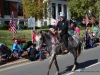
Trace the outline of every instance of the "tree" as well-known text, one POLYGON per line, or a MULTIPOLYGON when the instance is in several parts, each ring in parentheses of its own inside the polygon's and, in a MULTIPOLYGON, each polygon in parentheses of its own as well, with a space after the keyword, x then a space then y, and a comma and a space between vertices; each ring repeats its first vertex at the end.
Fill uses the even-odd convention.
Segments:
POLYGON ((75 19, 79 19, 83 18, 86 14, 86 12, 87 14, 90 9, 92 15, 97 18, 98 16, 98 11, 97 0, 70 0, 68 3, 68 7, 70 8, 71 16, 71 17, 75 19))
POLYGON ((49 1, 45 1, 43 4, 43 0, 23 0, 22 3, 23 8, 24 12, 26 18, 29 18, 31 16, 35 17, 37 19, 42 19, 43 17, 43 9, 47 7, 47 2, 49 1))

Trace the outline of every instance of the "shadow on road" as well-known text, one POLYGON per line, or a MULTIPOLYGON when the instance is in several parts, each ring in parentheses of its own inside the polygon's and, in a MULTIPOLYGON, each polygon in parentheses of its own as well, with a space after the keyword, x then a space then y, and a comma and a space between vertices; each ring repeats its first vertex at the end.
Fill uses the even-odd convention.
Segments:
MULTIPOLYGON (((98 59, 93 59, 95 60, 90 60, 80 63, 79 62, 79 66, 78 64, 76 70, 79 69, 86 69, 84 68, 94 64, 98 62, 98 59)), ((60 71, 60 75, 71 72, 71 70, 73 66, 74 65, 69 65, 71 66, 67 66, 66 68, 67 69, 61 72, 60 71)))

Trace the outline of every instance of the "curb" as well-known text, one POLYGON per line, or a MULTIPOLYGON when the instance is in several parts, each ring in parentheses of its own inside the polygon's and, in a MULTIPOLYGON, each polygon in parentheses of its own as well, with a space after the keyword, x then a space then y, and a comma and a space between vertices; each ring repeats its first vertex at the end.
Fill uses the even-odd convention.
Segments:
POLYGON ((6 68, 20 64, 26 63, 31 61, 27 59, 25 59, 23 60, 17 61, 5 64, 0 66, 0 69, 2 69, 6 68))

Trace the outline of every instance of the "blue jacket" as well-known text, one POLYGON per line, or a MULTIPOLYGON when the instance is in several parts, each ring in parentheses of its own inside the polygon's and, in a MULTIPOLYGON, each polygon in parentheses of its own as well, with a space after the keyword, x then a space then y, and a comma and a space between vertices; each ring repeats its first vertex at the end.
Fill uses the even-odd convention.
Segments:
POLYGON ((14 43, 12 46, 12 51, 16 50, 17 51, 22 51, 20 44, 18 44, 14 43))

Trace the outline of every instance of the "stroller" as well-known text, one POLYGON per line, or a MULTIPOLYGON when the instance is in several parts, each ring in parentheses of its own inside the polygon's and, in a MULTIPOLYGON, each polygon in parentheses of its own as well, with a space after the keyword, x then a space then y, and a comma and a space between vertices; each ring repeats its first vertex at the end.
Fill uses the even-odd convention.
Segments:
POLYGON ((11 51, 5 44, 1 43, 0 44, 0 63, 2 60, 2 58, 7 58, 8 60, 10 56, 11 57, 12 52, 11 51))

